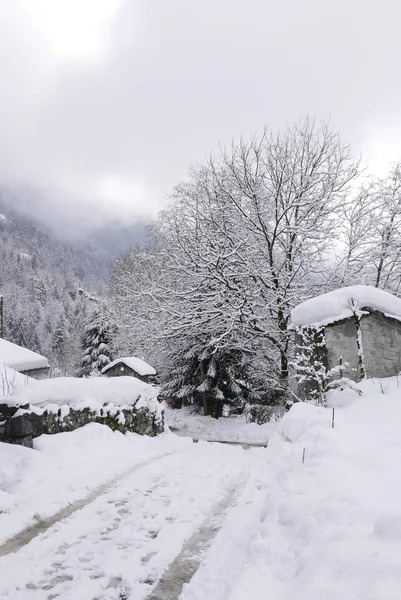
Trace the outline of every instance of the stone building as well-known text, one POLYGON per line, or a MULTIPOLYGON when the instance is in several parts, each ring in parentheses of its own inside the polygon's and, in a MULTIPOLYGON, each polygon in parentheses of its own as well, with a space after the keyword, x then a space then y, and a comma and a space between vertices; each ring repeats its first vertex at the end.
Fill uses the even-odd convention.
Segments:
POLYGON ((124 376, 131 376, 148 383, 150 379, 156 375, 156 370, 140 358, 134 357, 122 357, 115 360, 102 369, 102 373, 109 377, 124 376))
POLYGON ((11 369, 18 373, 37 379, 42 379, 47 378, 50 366, 48 359, 41 355, 2 338, 0 338, 0 365, 4 365, 9 369, 11 369))
POLYGON ((303 400, 312 393, 320 392, 332 380, 346 377, 356 382, 365 377, 382 378, 401 374, 401 300, 387 292, 368 286, 348 286, 311 299, 297 306, 291 313, 291 327, 295 332, 294 388, 303 400))

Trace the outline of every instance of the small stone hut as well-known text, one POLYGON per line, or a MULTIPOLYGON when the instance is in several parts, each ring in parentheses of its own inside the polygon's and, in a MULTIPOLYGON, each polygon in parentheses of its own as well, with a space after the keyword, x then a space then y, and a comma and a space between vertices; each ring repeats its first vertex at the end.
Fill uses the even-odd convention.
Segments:
POLYGON ((20 346, 2 338, 0 338, 0 364, 2 364, 18 373, 37 379, 42 379, 47 378, 50 366, 47 358, 37 353, 20 346))
POLYGON ((370 286, 357 285, 338 289, 311 299, 297 306, 291 313, 291 327, 295 332, 295 353, 293 386, 300 398, 304 399, 332 380, 346 377, 356 382, 366 377, 382 378, 401 374, 401 300, 391 294, 370 286))
POLYGON ((156 370, 143 360, 137 357, 122 357, 115 360, 102 369, 102 373, 109 377, 124 376, 131 376, 149 384, 149 380, 156 375, 156 370))

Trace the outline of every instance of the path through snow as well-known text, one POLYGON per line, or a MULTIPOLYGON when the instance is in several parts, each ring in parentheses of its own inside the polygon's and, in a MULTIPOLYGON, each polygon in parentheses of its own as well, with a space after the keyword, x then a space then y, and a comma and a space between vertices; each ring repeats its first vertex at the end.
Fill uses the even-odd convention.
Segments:
POLYGON ((176 600, 180 595, 184 585, 189 582, 201 563, 206 551, 207 551, 216 535, 221 528, 224 522, 224 518, 229 508, 234 506, 236 500, 242 491, 245 484, 245 477, 239 477, 232 482, 226 489, 225 493, 221 500, 215 504, 201 525, 187 541, 184 545, 182 550, 170 566, 148 598, 147 600, 176 600))
MULTIPOLYGON (((222 523, 221 518, 235 495, 239 493, 250 471, 266 463, 265 450, 245 451, 239 448, 200 442, 182 451, 151 461, 116 483, 115 487, 61 521, 56 523, 16 552, 0 558, 0 597, 4 600, 51 600, 58 598, 65 600, 143 600, 147 598, 160 598, 161 578, 172 585, 175 566, 187 558, 195 559, 186 573, 186 582, 196 568, 203 551, 222 523)), ((175 583, 177 589, 184 582, 182 578, 175 583)))
POLYGON ((96 488, 86 497, 75 501, 48 518, 38 518, 33 525, 29 526, 19 533, 8 540, 0 546, 0 557, 17 551, 34 539, 34 538, 43 533, 59 522, 69 517, 74 513, 90 504, 97 498, 105 494, 128 476, 158 459, 164 456, 168 456, 174 452, 169 452, 149 459, 141 463, 136 464, 112 479, 100 485, 96 488))

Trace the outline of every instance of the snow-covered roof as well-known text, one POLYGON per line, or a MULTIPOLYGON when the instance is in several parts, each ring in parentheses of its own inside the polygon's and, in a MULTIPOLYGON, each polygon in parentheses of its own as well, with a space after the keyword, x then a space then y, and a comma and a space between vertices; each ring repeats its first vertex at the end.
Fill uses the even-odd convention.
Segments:
POLYGON ((113 361, 106 366, 102 369, 102 373, 106 373, 109 369, 121 363, 133 370, 140 376, 155 375, 157 371, 151 366, 141 359, 137 357, 122 357, 113 361))
POLYGON ((359 310, 367 308, 379 311, 388 317, 401 320, 401 300, 389 293, 374 287, 362 285, 356 285, 338 289, 316 297, 306 301, 295 307, 291 313, 291 327, 306 325, 322 326, 351 317, 353 314, 351 307, 351 300, 356 301, 359 310))
POLYGON ((37 353, 17 345, 2 338, 0 338, 0 362, 17 371, 27 371, 36 369, 47 368, 49 367, 48 359, 37 353))

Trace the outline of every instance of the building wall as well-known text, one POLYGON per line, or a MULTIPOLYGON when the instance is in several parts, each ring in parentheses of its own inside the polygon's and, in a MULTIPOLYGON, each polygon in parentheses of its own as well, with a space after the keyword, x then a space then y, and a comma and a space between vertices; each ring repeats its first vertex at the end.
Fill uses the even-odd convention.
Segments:
MULTIPOLYGON (((367 377, 387 377, 395 375, 401 372, 401 323, 396 320, 390 319, 378 312, 372 310, 372 313, 361 318, 361 331, 366 373, 367 377)), ((356 326, 352 319, 325 328, 325 332, 328 361, 328 368, 330 369, 339 364, 339 357, 342 356, 343 362, 349 362, 349 367, 343 369, 343 375, 357 381, 359 377, 356 337, 356 326)))
POLYGON ((353 320, 350 319, 325 328, 325 334, 327 353, 327 366, 329 370, 339 365, 341 356, 343 365, 348 363, 349 367, 343 366, 343 376, 351 379, 356 380, 357 376, 358 358, 356 336, 356 326, 353 320))
POLYGON ((135 372, 135 371, 128 367, 123 363, 118 363, 111 368, 105 373, 107 377, 125 376, 129 376, 134 377, 146 383, 148 382, 148 376, 142 376, 135 372), (124 372, 121 371, 121 366, 125 367, 124 368, 124 372))
POLYGON ((366 373, 367 377, 388 377, 401 373, 401 324, 399 321, 387 318, 379 312, 372 312, 372 314, 361 319, 361 326, 362 338, 365 360, 366 373))
POLYGON ((31 377, 35 379, 45 379, 49 377, 49 367, 45 367, 47 368, 36 369, 24 371, 21 371, 22 374, 31 377))

